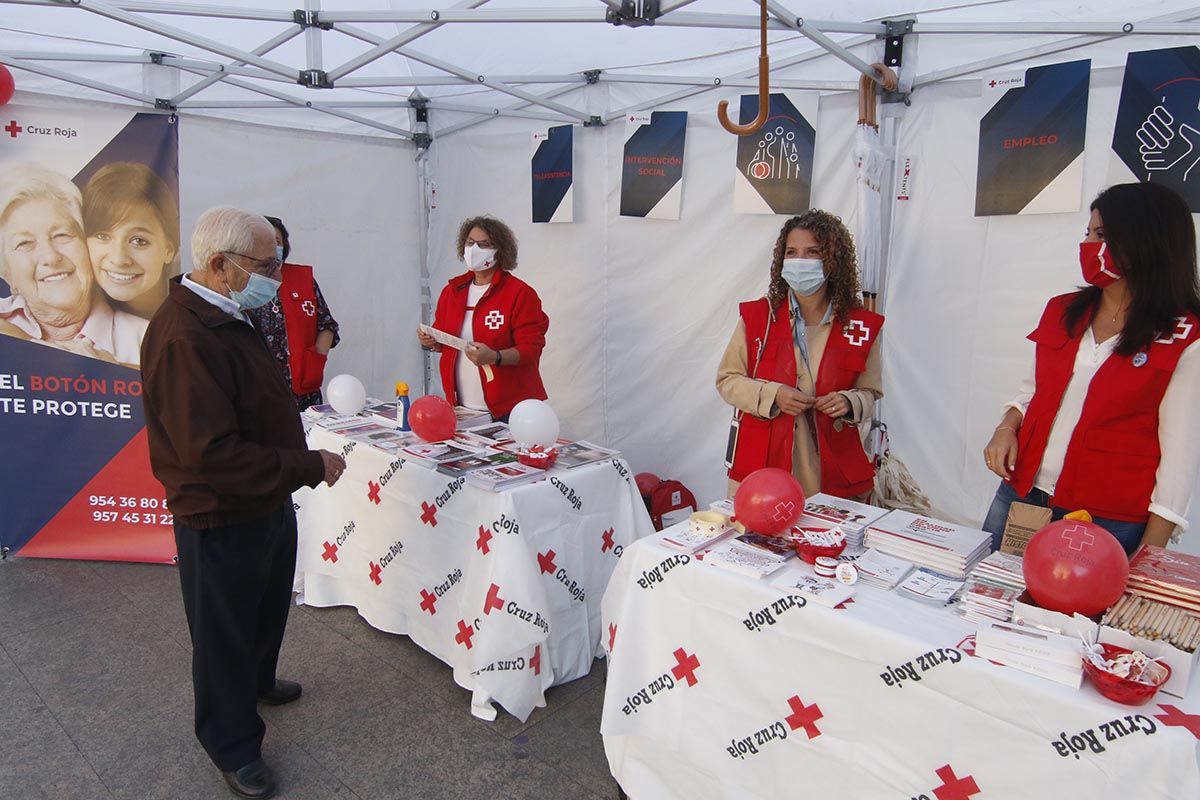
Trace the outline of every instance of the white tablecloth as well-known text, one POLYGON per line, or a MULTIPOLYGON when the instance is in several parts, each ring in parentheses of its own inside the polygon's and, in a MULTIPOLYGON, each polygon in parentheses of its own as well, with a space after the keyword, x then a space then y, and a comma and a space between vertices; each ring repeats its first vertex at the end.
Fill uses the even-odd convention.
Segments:
MULTIPOLYGON (((1183 701, 1160 693, 1147 706, 1125 707, 1101 697, 1087 681, 1077 690, 972 656, 974 627, 946 609, 933 609, 873 587, 859 586, 852 602, 840 609, 796 602, 769 581, 744 577, 669 550, 652 537, 630 546, 613 576, 603 602, 604 644, 611 653, 601 731, 611 770, 626 792, 635 800, 729 798, 885 798, 955 800, 982 799, 1200 798, 1200 705, 1194 692, 1183 701)), ((786 569, 809 569, 797 561, 786 569)))
POLYGON ((309 432, 309 446, 346 454, 347 470, 335 486, 296 492, 299 526, 297 580, 300 602, 317 606, 352 605, 376 629, 407 636, 452 667, 456 683, 474 692, 472 710, 477 717, 495 719, 494 701, 522 720, 544 703, 544 689, 586 675, 600 649, 599 601, 625 546, 654 531, 627 464, 619 459, 548 474, 548 479, 497 494, 384 453, 316 427, 309 432))

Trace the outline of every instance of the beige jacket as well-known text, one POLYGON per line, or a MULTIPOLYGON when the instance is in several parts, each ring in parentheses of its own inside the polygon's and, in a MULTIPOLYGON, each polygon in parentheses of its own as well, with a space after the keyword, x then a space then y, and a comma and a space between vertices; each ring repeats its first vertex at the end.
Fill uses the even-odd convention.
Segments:
MULTIPOLYGON (((774 401, 781 383, 750 378, 747 373, 748 357, 744 322, 740 318, 719 365, 716 382, 717 388, 724 401, 745 413, 765 418, 773 418, 782 413, 774 401)), ((821 481, 820 460, 814 432, 813 414, 822 413, 812 409, 796 419, 792 465, 792 471, 808 497, 820 491, 821 481)), ((840 392, 849 401, 851 412, 848 418, 835 424, 859 424, 872 418, 875 402, 883 396, 880 354, 882 344, 877 340, 871 349, 864 372, 859 375, 854 387, 840 392)), ((798 368, 797 389, 810 395, 814 393, 815 381, 833 323, 826 324, 806 327, 809 364, 804 363, 798 346, 793 345, 798 368)), ((731 497, 739 484, 730 480, 729 491, 731 497)))

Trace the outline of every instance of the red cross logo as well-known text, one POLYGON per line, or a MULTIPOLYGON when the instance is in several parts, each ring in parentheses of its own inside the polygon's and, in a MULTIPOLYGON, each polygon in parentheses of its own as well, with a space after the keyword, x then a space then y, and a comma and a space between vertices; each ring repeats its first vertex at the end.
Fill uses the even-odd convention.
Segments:
POLYGON ((473 628, 465 624, 465 621, 460 619, 457 624, 458 632, 455 636, 455 641, 459 644, 463 645, 468 651, 473 647, 471 639, 474 632, 473 628))
POLYGON ((305 300, 301 305, 302 311, 308 316, 313 318, 316 314, 316 307, 314 302, 310 300, 305 300))
POLYGON ((1192 324, 1187 321, 1185 317, 1176 317, 1177 326, 1170 336, 1154 340, 1158 343, 1165 344, 1170 344, 1177 340, 1185 339, 1192 331, 1192 324))
POLYGON ((542 573, 547 574, 553 574, 556 570, 556 566, 554 562, 555 553, 552 549, 543 554, 539 553, 537 559, 542 573))
POLYGON ((483 526, 479 526, 479 535, 477 539, 476 546, 485 556, 490 552, 489 542, 493 537, 491 532, 483 526))
POLYGON ((540 652, 540 644, 535 647, 535 653, 529 660, 529 665, 534 671, 536 675, 540 675, 540 665, 541 661, 540 652))
POLYGON ((789 520, 793 517, 796 507, 795 503, 791 501, 777 503, 772 518, 778 522, 789 520))
POLYGON ((611 527, 603 533, 602 538, 603 543, 601 548, 602 552, 606 552, 614 547, 613 534, 614 536, 614 531, 611 527))
POLYGON ((911 167, 906 167, 903 172, 904 177, 909 177, 911 173, 911 167))
POLYGON ((504 605, 503 601, 498 594, 499 589, 498 585, 493 583, 491 585, 485 600, 483 611, 485 615, 490 615, 490 612, 493 608, 497 610, 502 610, 504 605))
POLYGON ((421 521, 433 527, 437 525, 436 517, 437 507, 422 500, 422 508, 421 521))
POLYGON ((609 630, 609 635, 608 649, 611 654, 615 644, 615 637, 617 633, 617 626, 614 624, 609 624, 608 628, 609 630))
POLYGON ((333 544, 328 541, 324 541, 324 551, 322 557, 322 559, 334 564, 336 564, 338 560, 337 551, 338 553, 338 546, 333 544))
POLYGON ((794 696, 787 701, 793 713, 784 718, 792 731, 803 728, 810 740, 822 734, 816 726, 816 722, 823 718, 823 714, 816 703, 806 707, 798 696, 794 696))
POLYGON ((842 330, 848 342, 853 346, 860 347, 869 340, 871 334, 865 323, 860 320, 855 319, 850 321, 848 325, 842 330))
POLYGON ((693 686, 698 682, 695 676, 695 672, 701 664, 694 654, 689 655, 683 648, 678 648, 673 654, 677 661, 677 665, 671 668, 672 673, 677 681, 682 680, 686 680, 688 686, 693 686))
POLYGON ((17 138, 18 134, 24 129, 13 120, 3 129, 10 134, 10 138, 17 138))
POLYGON ((1079 551, 1094 544, 1095 538, 1093 534, 1088 531, 1083 526, 1078 525, 1062 531, 1061 536, 1068 544, 1071 550, 1079 551))
POLYGON ((957 778, 952 768, 948 764, 934 771, 937 777, 943 781, 943 785, 934 789, 934 794, 938 800, 968 800, 973 795, 981 792, 972 776, 957 778))
POLYGON ((499 310, 493 309, 484 317, 484 323, 487 328, 494 331, 499 330, 503 325, 505 321, 505 317, 499 310))
POLYGON ((377 586, 381 584, 381 577, 380 577, 382 569, 379 565, 372 561, 370 563, 370 570, 369 577, 377 586))
POLYGON ((424 611, 428 612, 431 616, 436 614, 435 604, 437 600, 436 595, 430 593, 423 588, 421 590, 422 601, 420 604, 420 608, 424 611))
POLYGON ((997 84, 997 82, 993 79, 994 80, 989 81, 989 87, 994 88, 997 84))
POLYGON ((381 504, 380 492, 381 486, 375 482, 368 480, 368 498, 377 505, 381 504))
POLYGON ((1167 714, 1154 715, 1156 719, 1160 720, 1164 725, 1174 727, 1184 727, 1198 739, 1200 739, 1200 715, 1186 714, 1174 705, 1158 705, 1167 714))
POLYGON ((853 598, 847 598, 846 600, 839 604, 835 606, 835 610, 845 610, 848 606, 850 604, 855 602, 853 598))

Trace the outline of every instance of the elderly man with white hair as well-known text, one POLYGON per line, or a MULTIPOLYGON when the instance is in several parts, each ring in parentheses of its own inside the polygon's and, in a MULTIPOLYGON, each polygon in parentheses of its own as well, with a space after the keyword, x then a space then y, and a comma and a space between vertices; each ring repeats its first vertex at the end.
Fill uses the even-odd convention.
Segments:
POLYGON ((263 799, 275 793, 275 779, 260 755, 265 728, 255 703, 284 704, 300 697, 300 684, 276 679, 276 667, 287 618, 296 557, 297 531, 291 493, 302 486, 336 483, 346 464, 336 453, 309 450, 291 392, 266 346, 244 312, 270 300, 278 288, 274 230, 264 218, 228 206, 207 210, 197 221, 192 239, 193 271, 171 282, 168 296, 152 319, 142 344, 143 397, 152 469, 165 488, 174 523, 184 604, 192 641, 195 734, 236 795, 263 799))

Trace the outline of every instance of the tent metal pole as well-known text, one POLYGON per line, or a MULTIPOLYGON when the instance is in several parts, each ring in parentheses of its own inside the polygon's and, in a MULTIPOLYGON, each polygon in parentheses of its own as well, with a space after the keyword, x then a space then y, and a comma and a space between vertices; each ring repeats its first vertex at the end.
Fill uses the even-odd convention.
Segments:
MULTIPOLYGON (((386 55, 440 27, 442 22, 430 21, 413 27, 390 39, 386 39, 369 32, 342 24, 333 24, 335 29, 376 46, 328 72, 328 80, 333 82, 370 63, 386 55)), ((489 0, 464 0, 453 7, 455 9, 474 9, 485 4, 489 0)))
POLYGON ((212 52, 259 67, 268 71, 294 80, 298 78, 298 70, 268 59, 223 44, 214 40, 195 35, 185 30, 161 23, 136 14, 124 11, 102 0, 68 0, 73 6, 110 19, 212 52))
POLYGON ((507 8, 471 10, 449 9, 445 10, 427 9, 380 11, 335 11, 322 15, 322 22, 337 23, 424 23, 438 22, 442 24, 461 23, 510 23, 533 22, 578 23, 605 22, 605 12, 599 8, 562 8, 552 9, 530 8, 507 8))
MULTIPOLYGON (((448 126, 434 132, 435 138, 447 135, 470 128, 488 121, 487 117, 477 119, 468 120, 448 126)), ((574 91, 581 87, 573 85, 559 88, 542 96, 543 99, 550 99, 574 91)), ((531 104, 526 102, 521 102, 502 108, 501 112, 508 112, 519 111, 531 104)))
MULTIPOLYGON (((718 77, 660 76, 650 75, 629 75, 604 72, 598 78, 599 82, 613 83, 678 85, 683 86, 701 86, 709 88, 725 87, 746 88, 757 88, 758 84, 757 79, 725 79, 718 77)), ((858 81, 812 81, 777 79, 772 81, 772 86, 784 89, 843 91, 858 90, 858 81)))
POLYGON ((151 63, 152 59, 144 53, 128 54, 76 53, 49 51, 45 52, 29 51, 17 51, 5 50, 0 53, 0 58, 5 59, 19 60, 106 63, 151 63))
MULTIPOLYGON (((1046 55, 1063 52, 1115 39, 1125 34, 1100 36, 1089 35, 1068 38, 961 65, 954 67, 918 75, 913 82, 913 88, 1018 62, 1046 55)), ((1194 8, 1156 17, 1144 21, 1144 23, 1165 23, 1186 22, 1200 18, 1200 11, 1194 8)))
POLYGON ((660 4, 660 13, 664 15, 668 13, 695 2, 695 0, 668 0, 664 0, 660 4))
MULTIPOLYGON (((150 0, 120 0, 113 5, 123 11, 170 15, 193 16, 280 22, 290 22, 293 18, 292 10, 270 9, 260 9, 168 2, 157 2, 150 0)), ((65 6, 62 0, 0 0, 1 3, 55 7, 65 6)))
POLYGON ((1 56, 0 58, 12 67, 48 77, 137 101, 155 107, 156 98, 145 94, 109 84, 81 77, 51 68, 21 60, 9 61, 1 56))
MULTIPOLYGON (((826 50, 831 54, 853 67, 861 73, 873 79, 877 77, 873 68, 868 64, 825 35, 818 27, 803 19, 796 16, 776 0, 767 0, 768 10, 790 27, 798 31, 804 36, 826 50)), ((885 32, 881 27, 879 33, 885 32)))
MULTIPOLYGON (((478 85, 478 80, 474 78, 465 78, 457 76, 445 75, 443 76, 390 76, 355 78, 346 78, 337 82, 338 88, 393 87, 447 85, 478 85)), ((586 77, 581 74, 566 74, 564 75, 507 75, 489 76, 493 80, 513 84, 527 84, 586 83, 586 77)))
MULTIPOLYGON (((323 32, 320 27, 313 25, 304 29, 306 53, 306 67, 308 71, 318 71, 323 69, 322 36, 323 32)), ((310 18, 319 13, 321 5, 320 0, 304 0, 304 9, 310 18)))
MULTIPOLYGON (((673 14, 669 17, 659 17, 655 22, 655 26, 678 27, 692 27, 716 29, 734 29, 759 30, 761 22, 758 15, 742 15, 705 12, 684 12, 673 14)), ((887 30, 884 23, 859 22, 817 19, 806 19, 804 24, 816 27, 823 31, 835 33, 869 33, 882 34, 887 30)), ((768 20, 768 30, 795 30, 795 26, 782 18, 768 20)))
POLYGON ((912 33, 929 34, 1077 34, 1100 35, 1145 35, 1168 36, 1180 35, 1193 36, 1200 34, 1200 25, 1168 25, 1134 21, 1120 22, 1104 22, 1081 21, 1068 23, 1043 22, 1023 23, 914 23, 912 33))
MULTIPOLYGON (((212 85, 225 79, 229 73, 223 71, 207 77, 184 90, 170 99, 170 104, 176 106, 212 85)), ((253 50, 255 55, 263 55, 271 51, 294 38, 302 32, 302 26, 295 24, 253 50)), ((245 62, 234 62, 231 66, 240 66, 245 62)))
POLYGON ((478 114, 489 116, 508 116, 570 123, 575 122, 572 118, 560 115, 537 111, 506 110, 496 107, 478 106, 431 99, 426 102, 429 109, 478 114))

